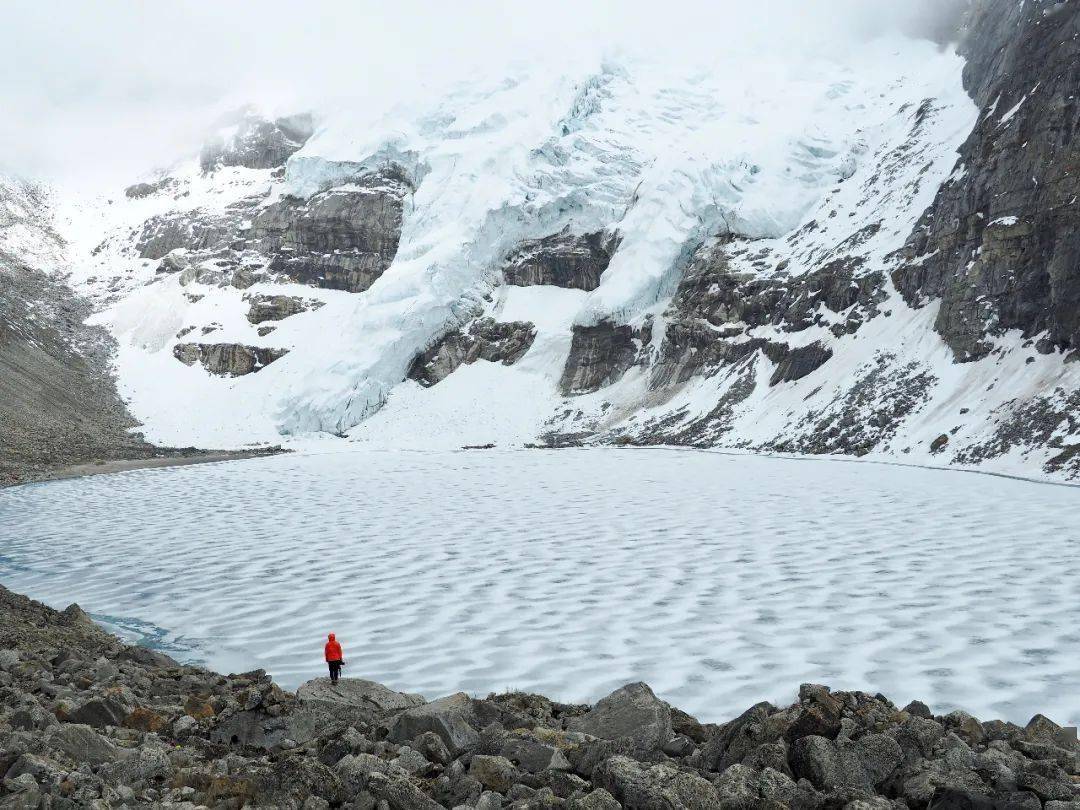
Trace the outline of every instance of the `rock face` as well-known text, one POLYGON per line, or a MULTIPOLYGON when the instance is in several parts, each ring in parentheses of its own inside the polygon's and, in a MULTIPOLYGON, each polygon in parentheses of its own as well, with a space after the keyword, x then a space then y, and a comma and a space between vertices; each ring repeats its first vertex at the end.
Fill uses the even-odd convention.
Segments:
POLYGON ((596 289, 617 245, 615 238, 601 232, 578 236, 565 231, 542 239, 523 243, 506 261, 503 272, 506 283, 517 286, 548 285, 589 291, 596 289))
POLYGON ((415 380, 428 388, 444 379, 463 364, 470 364, 478 360, 501 363, 508 366, 517 362, 531 347, 537 333, 533 324, 525 322, 497 322, 490 318, 481 318, 472 322, 463 330, 455 331, 443 337, 433 346, 415 358, 407 374, 407 378, 415 380))
MULTIPOLYGON (((755 349, 764 347, 767 341, 745 337, 755 327, 776 327, 784 332, 799 333, 813 326, 825 327, 835 336, 856 333, 865 322, 878 314, 881 303, 886 299, 884 276, 878 272, 862 273, 859 261, 833 260, 805 274, 792 276, 779 267, 771 276, 735 272, 731 267, 728 243, 724 242, 703 246, 680 283, 666 316, 670 319, 649 384, 655 390, 741 362, 755 349), (827 312, 844 318, 826 319, 827 312)), ((775 363, 787 365, 775 375, 770 384, 798 379, 824 364, 832 355, 832 351, 818 343, 803 349, 789 363, 787 346, 780 344, 766 352, 775 363)))
POLYGON ((568 810, 770 808, 1004 807, 1065 809, 1080 801, 1080 746, 1073 731, 1038 715, 1024 728, 999 721, 982 722, 960 711, 939 717, 917 703, 902 710, 882 696, 802 685, 797 702, 783 709, 762 702, 723 726, 703 725, 659 699, 643 683, 628 684, 590 707, 556 703, 542 696, 509 692, 478 699, 461 693, 429 702, 369 681, 345 679, 332 686, 325 677, 306 683, 293 695, 278 688, 261 670, 226 676, 179 664, 161 653, 127 646, 89 622, 77 606, 58 612, 0 588, 0 807, 162 806, 205 807, 275 806, 284 808, 385 807, 400 810, 476 807, 482 810, 560 808, 568 810))
POLYGON ((252 222, 251 234, 259 250, 272 256, 269 268, 297 282, 325 288, 359 292, 366 290, 389 266, 396 254, 400 234, 404 202, 413 189, 402 173, 388 171, 359 176, 352 183, 321 192, 306 200, 287 197, 261 210, 252 222))
POLYGON ((594 392, 620 379, 636 361, 640 348, 650 338, 648 329, 636 330, 628 325, 618 325, 608 319, 592 326, 574 326, 571 348, 559 385, 561 392, 565 395, 576 395, 594 392))
POLYGON ((975 6, 962 49, 969 61, 965 71, 965 85, 984 112, 961 152, 954 180, 945 184, 906 247, 907 262, 893 274, 897 286, 911 304, 920 305, 936 299, 942 301, 935 326, 960 361, 977 360, 992 351, 992 337, 1007 329, 1020 329, 1026 337, 1042 336, 1046 350, 1070 351, 1080 347, 1080 233, 1077 229, 1080 149, 1077 88, 1080 83, 1080 14, 1074 3, 1022 4, 994 0, 975 6))
POLYGON ((297 314, 322 307, 322 303, 317 301, 309 301, 295 296, 277 295, 254 295, 248 299, 250 303, 246 319, 253 324, 259 324, 269 321, 279 321, 297 314))
POLYGON ((247 213, 248 205, 237 205, 224 214, 211 214, 200 209, 192 211, 166 214, 150 218, 144 223, 136 240, 135 248, 139 256, 149 259, 162 259, 174 250, 183 249, 192 253, 221 251, 230 247, 238 238, 239 221, 247 213))
POLYGON ((235 377, 257 372, 289 352, 285 349, 248 346, 230 343, 205 344, 199 343, 179 343, 174 346, 173 353, 176 358, 187 365, 194 365, 197 361, 209 372, 217 375, 235 377))
POLYGON ((203 146, 200 156, 200 165, 205 173, 223 166, 239 166, 254 169, 266 169, 279 167, 310 138, 314 130, 313 118, 308 113, 269 120, 244 110, 230 121, 224 122, 233 124, 228 135, 218 136, 203 146))

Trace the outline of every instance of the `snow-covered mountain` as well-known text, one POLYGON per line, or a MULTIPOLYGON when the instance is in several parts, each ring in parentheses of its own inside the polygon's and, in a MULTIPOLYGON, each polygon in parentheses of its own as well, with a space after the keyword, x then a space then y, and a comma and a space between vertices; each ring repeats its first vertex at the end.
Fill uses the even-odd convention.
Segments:
POLYGON ((232 448, 316 437, 388 448, 607 442, 685 444, 795 452, 851 454, 1069 476, 1080 473, 1077 420, 1080 281, 1075 133, 1080 4, 982 0, 968 17, 960 49, 900 36, 875 40, 839 57, 784 69, 763 63, 751 79, 737 62, 696 70, 629 56, 516 72, 458 85, 451 93, 385 110, 333 110, 273 119, 246 110, 227 123, 199 155, 111 197, 63 197, 56 206, 56 227, 66 237, 71 284, 98 306, 95 321, 116 336, 118 385, 151 442, 232 448))

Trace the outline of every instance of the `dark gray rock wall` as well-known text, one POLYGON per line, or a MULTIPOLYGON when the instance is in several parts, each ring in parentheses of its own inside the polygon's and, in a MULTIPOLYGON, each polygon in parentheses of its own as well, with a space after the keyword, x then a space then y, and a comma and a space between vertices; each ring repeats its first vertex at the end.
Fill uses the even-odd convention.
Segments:
POLYGON ((692 377, 743 361, 754 349, 765 348, 772 361, 786 364, 772 384, 798 379, 823 364, 833 353, 818 342, 789 359, 787 345, 744 337, 756 327, 773 326, 785 332, 798 333, 817 325, 827 328, 836 336, 855 333, 869 319, 876 316, 886 296, 884 274, 864 271, 860 260, 834 259, 807 273, 793 276, 781 269, 768 276, 733 271, 728 253, 730 245, 722 243, 701 248, 680 282, 667 313, 668 325, 651 373, 650 386, 655 389, 686 382, 692 377))
POLYGON ((593 392, 613 383, 622 377, 636 361, 640 349, 649 336, 649 329, 637 330, 628 325, 620 325, 608 320, 589 326, 574 325, 571 347, 559 385, 561 392, 569 396, 593 392))
POLYGON ((893 276, 906 301, 917 306, 939 298, 941 305, 935 326, 961 362, 982 358, 993 348, 988 338, 1006 329, 1019 329, 1029 338, 1045 332, 1044 350, 1072 350, 1080 346, 1080 92, 1080 6, 1076 3, 1016 3, 1009 0, 986 0, 975 7, 962 50, 968 59, 965 84, 984 112, 961 151, 956 179, 944 185, 905 248, 906 261, 893 276))
POLYGON ((210 373, 222 376, 235 377, 257 372, 289 352, 285 349, 249 346, 232 343, 203 344, 199 343, 177 343, 173 349, 174 356, 186 365, 194 365, 197 361, 210 373))
POLYGON ((513 322, 499 323, 490 318, 482 318, 472 322, 465 329, 452 332, 444 336, 434 345, 414 358, 406 377, 429 387, 441 381, 463 364, 470 364, 480 359, 513 366, 531 347, 536 335, 536 330, 532 323, 524 322, 513 322))
POLYGON ((252 222, 251 236, 258 250, 272 256, 269 268, 298 282, 320 287, 357 292, 365 291, 390 265, 396 254, 401 230, 404 201, 413 189, 398 177, 378 174, 358 179, 355 184, 322 192, 305 201, 287 197, 261 210, 252 222))
POLYGON ((617 239, 602 232, 583 235, 577 235, 565 231, 545 238, 523 243, 506 261, 503 270, 506 283, 515 286, 549 285, 590 291, 596 289, 617 245, 617 239))
POLYGON ((320 308, 323 304, 317 301, 309 301, 296 296, 278 295, 254 295, 249 298, 249 310, 247 314, 248 321, 255 325, 269 321, 279 321, 300 313, 320 308))
POLYGON ((188 212, 166 214, 150 218, 142 226, 136 237, 135 248, 140 257, 150 259, 161 259, 174 250, 185 249, 191 252, 212 252, 229 248, 240 239, 239 225, 246 213, 246 209, 239 206, 224 214, 212 214, 199 209, 188 212))

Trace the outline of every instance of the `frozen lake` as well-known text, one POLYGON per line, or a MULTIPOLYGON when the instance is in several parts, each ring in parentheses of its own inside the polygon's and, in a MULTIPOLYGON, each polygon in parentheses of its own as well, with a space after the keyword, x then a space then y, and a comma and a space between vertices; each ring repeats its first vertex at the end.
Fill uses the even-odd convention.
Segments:
POLYGON ((1080 490, 986 476, 838 461, 800 461, 686 451, 597 449, 560 451, 362 452, 297 455, 99 476, 0 491, 0 583, 61 608, 73 601, 126 634, 223 671, 264 667, 287 687, 324 672, 320 653, 327 630, 342 639, 349 674, 432 696, 457 691, 534 690, 565 699, 593 699, 630 680, 647 680, 663 697, 707 720, 723 720, 761 699, 789 701, 805 680, 887 694, 900 704, 918 696, 940 712, 961 706, 984 720, 996 716, 1024 723, 1038 710, 1061 722, 1080 723, 1080 490))

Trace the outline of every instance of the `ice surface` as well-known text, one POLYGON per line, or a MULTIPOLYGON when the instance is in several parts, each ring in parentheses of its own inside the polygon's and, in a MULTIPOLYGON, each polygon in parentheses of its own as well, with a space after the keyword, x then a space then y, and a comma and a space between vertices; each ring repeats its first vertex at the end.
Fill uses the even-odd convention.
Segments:
POLYGON ((265 667, 287 686, 321 673, 321 639, 332 630, 344 641, 349 673, 432 696, 463 689, 479 694, 514 686, 568 699, 594 699, 626 681, 645 679, 664 697, 707 720, 720 721, 760 699, 787 701, 804 680, 883 693, 900 703, 919 697, 941 712, 960 706, 978 716, 1025 722, 1038 710, 1060 722, 1080 723, 1075 695, 1080 693, 1080 500, 1075 489, 988 476, 832 460, 804 461, 673 450, 594 449, 554 451, 322 453, 119 474, 0 491, 0 581, 61 608, 72 600, 117 626, 153 629, 153 642, 227 671, 265 667))

